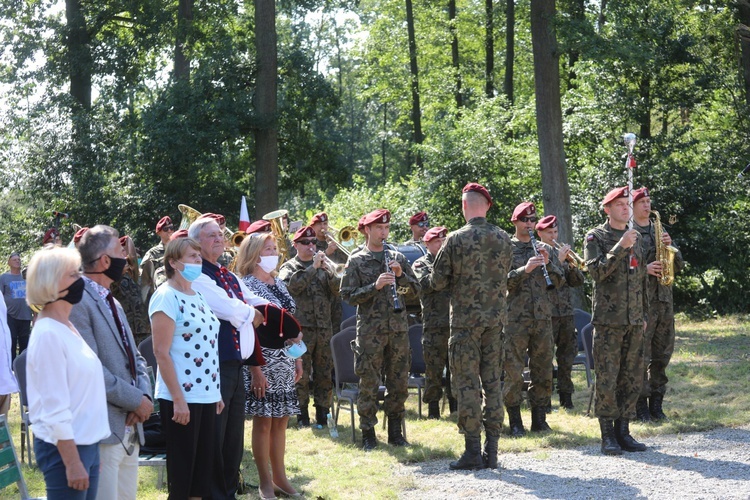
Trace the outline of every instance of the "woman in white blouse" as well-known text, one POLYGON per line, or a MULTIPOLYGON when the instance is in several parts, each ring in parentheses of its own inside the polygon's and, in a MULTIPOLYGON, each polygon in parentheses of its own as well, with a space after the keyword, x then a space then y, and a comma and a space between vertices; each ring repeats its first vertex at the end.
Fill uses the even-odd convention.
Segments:
POLYGON ((38 251, 31 259, 27 274, 27 303, 41 307, 31 334, 27 352, 26 369, 30 419, 34 430, 34 447, 38 464, 44 475, 48 499, 95 499, 97 490, 99 469, 98 442, 110 436, 102 365, 98 358, 69 321, 69 314, 74 304, 80 302, 84 289, 84 283, 79 270, 81 264, 78 252, 73 249, 55 247, 38 251))

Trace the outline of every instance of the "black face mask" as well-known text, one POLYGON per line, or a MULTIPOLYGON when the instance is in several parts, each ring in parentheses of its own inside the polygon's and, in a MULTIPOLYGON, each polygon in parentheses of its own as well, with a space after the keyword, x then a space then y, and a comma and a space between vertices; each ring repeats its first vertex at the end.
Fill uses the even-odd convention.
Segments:
POLYGON ((81 276, 75 281, 67 288, 60 292, 68 291, 67 295, 58 299, 58 300, 62 300, 74 305, 80 302, 84 293, 85 283, 83 278, 81 276))
POLYGON ((123 274, 124 269, 128 261, 124 258, 110 257, 111 262, 108 269, 104 271, 100 272, 88 272, 88 274, 103 274, 108 277, 115 282, 120 280, 123 274))

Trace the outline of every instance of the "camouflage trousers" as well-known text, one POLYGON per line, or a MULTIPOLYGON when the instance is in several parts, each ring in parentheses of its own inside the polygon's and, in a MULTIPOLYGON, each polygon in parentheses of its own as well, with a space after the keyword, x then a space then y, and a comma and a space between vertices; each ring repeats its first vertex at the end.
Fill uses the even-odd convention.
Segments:
MULTIPOLYGON (((448 364, 448 346, 450 335, 450 326, 441 327, 424 328, 422 341, 425 365, 426 365, 425 376, 425 390, 423 396, 423 402, 428 403, 438 401, 442 398, 443 392, 442 388, 443 372, 448 364)), ((451 395, 450 382, 446 386, 446 394, 450 399, 451 395)), ((447 373, 449 382, 450 380, 450 368, 447 373)))
POLYGON ((310 395, 310 377, 312 376, 313 397, 315 406, 327 407, 331 406, 333 384, 332 380, 333 360, 330 345, 332 334, 330 329, 309 327, 304 329, 304 341, 307 346, 307 352, 302 356, 303 372, 301 379, 296 384, 297 394, 301 409, 308 407, 310 395))
POLYGON ((505 406, 510 407, 519 406, 523 399, 523 389, 524 383, 523 376, 527 355, 529 359, 528 363, 531 381, 528 390, 529 403, 531 407, 542 407, 548 404, 552 394, 553 376, 553 345, 552 324, 551 320, 523 320, 516 322, 509 322, 504 331, 504 349, 505 353, 503 394, 505 406))
POLYGON ((343 314, 343 306, 342 299, 338 296, 333 296, 331 303, 331 322, 333 330, 337 333, 341 330, 341 326, 343 314))
POLYGON ((653 393, 665 394, 668 380, 666 369, 670 362, 674 349, 675 333, 673 303, 669 302, 654 301, 649 308, 647 329, 644 335, 644 373, 643 386, 641 392, 641 397, 648 397, 653 393))
POLYGON ((574 316, 570 316, 552 317, 552 326, 554 343, 556 347, 557 375, 557 383, 558 393, 574 393, 574 386, 571 375, 573 363, 578 353, 578 341, 574 323, 574 316))
POLYGON ((386 391, 384 409, 387 416, 404 418, 405 410, 404 404, 408 394, 408 381, 410 362, 410 349, 407 331, 389 332, 373 332, 369 331, 363 334, 357 333, 354 349, 355 355, 355 373, 360 377, 358 402, 357 403, 360 420, 360 428, 365 431, 377 425, 378 392, 384 374, 386 391))
POLYGON ((599 417, 615 419, 622 417, 631 420, 636 416, 636 404, 641 390, 643 375, 643 325, 617 326, 594 324, 593 347, 594 366, 596 375, 595 390, 595 414, 599 417))
POLYGON ((452 378, 452 391, 458 402, 458 427, 460 433, 472 437, 480 437, 483 425, 487 436, 500 436, 504 414, 502 403, 501 377, 503 357, 502 340, 502 326, 487 328, 451 328, 451 336, 449 342, 449 361, 452 378))

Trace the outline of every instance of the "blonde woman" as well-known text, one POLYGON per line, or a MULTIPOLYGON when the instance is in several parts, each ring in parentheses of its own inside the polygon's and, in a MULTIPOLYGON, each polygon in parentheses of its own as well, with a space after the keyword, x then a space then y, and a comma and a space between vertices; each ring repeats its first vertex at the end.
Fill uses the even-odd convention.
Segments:
POLYGON ((69 317, 72 307, 81 300, 85 286, 79 270, 81 263, 79 253, 73 249, 53 247, 37 252, 31 259, 27 274, 27 302, 41 308, 32 331, 27 352, 26 368, 30 418, 34 429, 34 446, 38 464, 44 475, 48 499, 96 499, 99 470, 99 455, 98 442, 110 436, 103 371, 101 362, 70 321, 69 317))

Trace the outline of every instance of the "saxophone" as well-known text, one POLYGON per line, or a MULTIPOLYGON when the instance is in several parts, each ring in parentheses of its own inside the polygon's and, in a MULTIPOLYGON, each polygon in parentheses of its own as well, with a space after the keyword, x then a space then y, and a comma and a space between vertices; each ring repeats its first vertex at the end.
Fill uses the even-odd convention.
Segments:
POLYGON ((659 212, 652 210, 651 213, 655 215, 654 225, 656 252, 656 258, 662 265, 662 273, 659 279, 660 284, 667 286, 671 286, 674 281, 674 262, 675 254, 679 251, 673 246, 664 244, 661 239, 663 231, 659 212))

